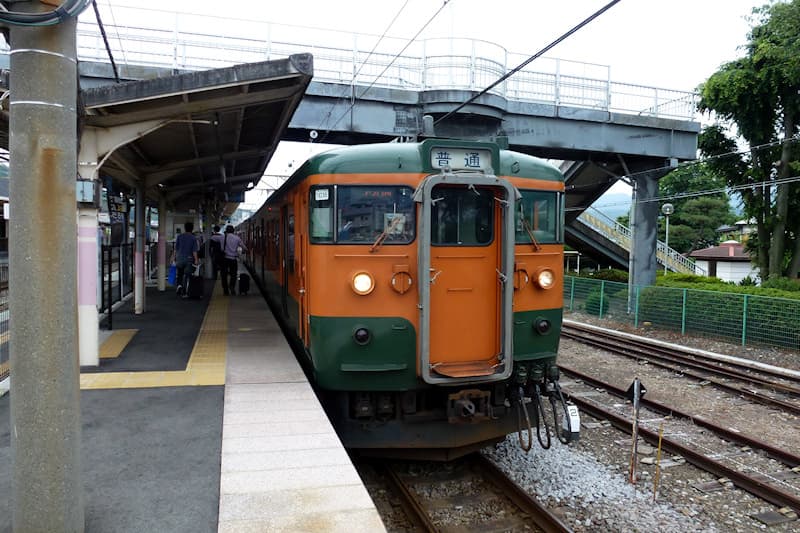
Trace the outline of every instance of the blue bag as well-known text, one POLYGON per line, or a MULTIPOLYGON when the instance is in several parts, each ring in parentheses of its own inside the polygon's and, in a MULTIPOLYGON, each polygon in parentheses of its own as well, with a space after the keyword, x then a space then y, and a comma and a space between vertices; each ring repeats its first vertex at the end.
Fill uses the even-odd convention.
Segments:
POLYGON ((171 264, 169 267, 168 274, 168 283, 171 285, 175 285, 176 283, 177 272, 177 268, 175 264, 171 264))

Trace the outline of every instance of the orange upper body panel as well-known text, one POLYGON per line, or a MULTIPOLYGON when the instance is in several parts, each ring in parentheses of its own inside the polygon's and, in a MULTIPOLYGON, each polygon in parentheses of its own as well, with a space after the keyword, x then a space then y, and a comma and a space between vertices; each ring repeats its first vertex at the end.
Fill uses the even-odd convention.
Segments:
MULTIPOLYGON (((278 283, 283 284, 285 268, 288 295, 299 301, 303 316, 298 317, 300 321, 307 321, 309 316, 395 316, 409 320, 419 331, 418 286, 422 278, 418 272, 417 238, 409 244, 384 244, 370 253, 370 244, 313 244, 308 239, 308 199, 312 185, 332 184, 349 185, 375 185, 375 175, 348 174, 308 176, 287 198, 294 208, 294 260, 264 261, 278 283), (359 295, 352 288, 353 276, 359 272, 368 272, 375 281, 375 289, 369 295, 359 295), (411 288, 402 294, 392 288, 392 278, 398 273, 407 273, 412 279, 411 288)), ((431 247, 432 267, 444 271, 440 286, 444 297, 438 300, 435 319, 438 339, 468 339, 464 331, 494 330, 498 327, 499 303, 493 296, 485 303, 486 313, 469 313, 464 301, 480 293, 497 295, 492 284, 496 276, 474 278, 474 263, 480 259, 458 259, 462 255, 492 255, 491 262, 497 253, 496 242, 490 247, 431 247)), ((563 244, 542 244, 537 251, 532 244, 517 244, 515 248, 515 264, 525 270, 528 282, 514 292, 514 311, 560 308, 562 303, 563 244), (547 267, 555 273, 555 286, 548 290, 541 289, 533 281, 539 269, 547 267)), ((426 176, 422 174, 392 173, 380 175, 380 185, 405 185, 415 189, 426 176)), ((514 185, 523 189, 563 191, 563 183, 551 181, 509 178, 514 185)), ((495 351, 496 334, 485 339, 473 338, 465 343, 483 347, 473 351, 480 353, 495 351)), ((277 206, 266 213, 268 220, 278 215, 281 209, 277 206)), ((284 251, 283 245, 274 248, 266 244, 263 249, 284 251)), ((436 296, 437 286, 432 286, 432 297, 436 296)), ((422 281, 427 283, 432 274, 428 273, 422 281)))

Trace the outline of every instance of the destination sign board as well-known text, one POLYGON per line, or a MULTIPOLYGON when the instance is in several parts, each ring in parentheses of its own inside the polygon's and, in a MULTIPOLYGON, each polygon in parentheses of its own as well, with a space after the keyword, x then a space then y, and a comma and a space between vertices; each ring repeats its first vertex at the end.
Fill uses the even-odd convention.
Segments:
POLYGON ((476 149, 449 147, 433 147, 431 151, 431 164, 433 168, 438 169, 449 168, 453 170, 476 170, 491 171, 492 167, 491 155, 491 151, 486 149, 476 149))

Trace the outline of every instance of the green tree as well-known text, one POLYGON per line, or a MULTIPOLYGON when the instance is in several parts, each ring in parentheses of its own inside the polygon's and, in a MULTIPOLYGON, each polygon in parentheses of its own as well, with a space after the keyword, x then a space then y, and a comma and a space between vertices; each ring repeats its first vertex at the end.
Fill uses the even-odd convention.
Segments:
MULTIPOLYGON (((659 181, 659 195, 668 198, 668 202, 674 205, 674 213, 670 217, 670 225, 669 244, 671 248, 683 253, 717 244, 718 236, 715 230, 720 226, 733 222, 735 217, 729 203, 729 196, 724 192, 725 180, 704 163, 683 166, 670 173, 659 181)), ((665 239, 666 227, 665 220, 661 219, 659 232, 661 241, 665 239)))
MULTIPOLYGON (((725 64, 700 87, 699 109, 715 113, 717 118, 735 126, 739 134, 749 146, 747 154, 717 158, 708 164, 717 172, 724 172, 730 186, 755 185, 741 192, 746 216, 756 219, 757 233, 750 245, 763 277, 797 276, 800 269, 800 218, 797 214, 800 203, 800 193, 797 184, 787 179, 797 172, 798 144, 792 137, 797 133, 800 122, 800 41, 797 30, 800 26, 800 0, 768 4, 753 11, 752 26, 744 57, 725 64)), ((724 133, 721 123, 704 131, 699 143, 702 154, 710 156, 736 151, 736 143, 724 133)))

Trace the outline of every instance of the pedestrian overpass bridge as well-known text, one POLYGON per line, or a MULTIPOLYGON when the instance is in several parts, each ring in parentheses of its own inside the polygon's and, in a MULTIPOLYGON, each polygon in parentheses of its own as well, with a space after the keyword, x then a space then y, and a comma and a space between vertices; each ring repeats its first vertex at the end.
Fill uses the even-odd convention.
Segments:
MULTIPOLYGON (((228 67, 235 64, 270 61, 301 53, 313 54, 313 79, 283 132, 281 140, 351 144, 411 139, 423 134, 424 116, 432 116, 436 136, 503 140, 512 149, 550 159, 566 161, 568 243, 578 249, 591 248, 618 263, 627 262, 593 227, 577 217, 619 179, 639 183, 639 198, 657 195, 657 179, 678 162, 695 158, 699 125, 694 119, 696 94, 614 81, 607 66, 542 57, 445 120, 441 118, 528 58, 489 42, 473 39, 428 39, 414 42, 371 35, 345 35, 340 32, 235 19, 178 14, 140 8, 114 7, 114 18, 104 16, 106 40, 94 18, 85 13, 79 21, 77 38, 81 88, 99 88, 127 80, 166 79, 175 74, 228 67), (137 25, 115 21, 141 20, 144 13, 148 23, 137 25)), ((658 206, 653 202, 638 205, 641 231, 628 244, 650 253, 649 270, 655 265, 655 232, 658 206)), ((158 187, 169 187, 169 180, 159 179, 158 187)), ((150 165, 145 172, 163 171, 150 165)))

